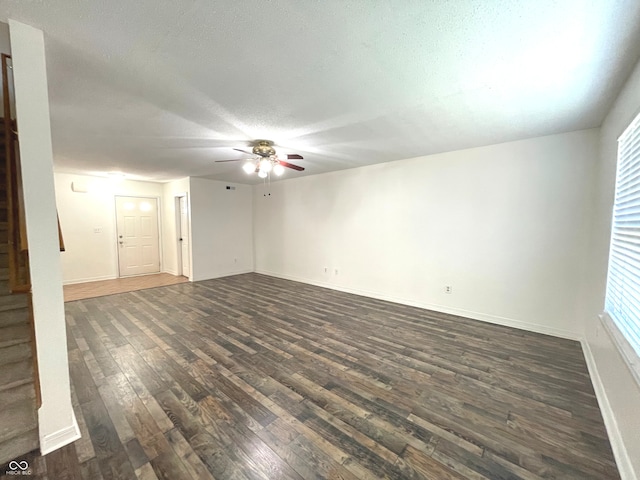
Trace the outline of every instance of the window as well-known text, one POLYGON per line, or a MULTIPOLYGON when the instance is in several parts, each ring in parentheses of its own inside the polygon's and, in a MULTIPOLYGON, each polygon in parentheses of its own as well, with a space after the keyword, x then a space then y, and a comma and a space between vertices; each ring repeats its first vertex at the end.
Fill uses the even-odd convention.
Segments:
POLYGON ((638 115, 618 140, 618 157, 610 252, 605 307, 606 311, 619 331, 618 338, 622 352, 638 378, 640 367, 638 360, 640 356, 640 115, 638 115))

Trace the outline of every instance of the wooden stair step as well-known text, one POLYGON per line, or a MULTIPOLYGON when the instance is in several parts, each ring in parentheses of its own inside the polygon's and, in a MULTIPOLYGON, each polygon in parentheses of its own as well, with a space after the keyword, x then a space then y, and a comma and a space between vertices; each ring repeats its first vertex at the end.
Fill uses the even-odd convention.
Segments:
POLYGON ((25 387, 25 388, 30 386, 34 388, 34 383, 33 379, 25 378, 21 378, 23 379, 16 380, 12 382, 0 386, 0 395, 4 395, 6 392, 10 392, 17 388, 25 387))
POLYGON ((29 324, 24 323, 22 324, 17 324, 0 328, 0 365, 7 362, 4 361, 4 350, 5 348, 30 342, 31 335, 29 324))
MULTIPOLYGON (((2 285, 0 285, 0 295, 4 295, 8 293, 9 293, 9 269, 6 267, 0 267, 0 282, 2 282, 2 285)), ((2 235, 2 233, 0 230, 0 235, 2 235)))
POLYGON ((0 266, 0 295, 5 295, 9 293, 9 269, 5 267, 0 266))
POLYGON ((35 407, 35 398, 29 399, 26 398, 22 401, 14 402, 0 410, 0 442, 5 442, 16 437, 25 432, 37 427, 37 411, 35 407))
POLYGON ((16 402, 22 402, 34 400, 36 395, 34 386, 32 382, 25 382, 23 383, 15 385, 10 388, 8 388, 2 392, 2 397, 3 405, 9 405, 16 402))
POLYGON ((23 294, 13 294, 5 293, 4 295, 0 295, 0 312, 25 308, 29 307, 28 306, 28 302, 27 295, 23 294))
POLYGON ((27 308, 28 306, 27 300, 21 297, 25 296, 22 294, 6 294, 0 296, 0 315, 6 311, 10 311, 27 308))
POLYGON ((17 436, 10 439, 0 444, 0 465, 5 464, 26 453, 39 448, 38 426, 34 428, 23 432, 17 436))
POLYGON ((10 368, 11 364, 20 362, 32 358, 32 351, 30 343, 22 342, 4 346, 0 348, 0 368, 10 368))
POLYGON ((0 311, 0 329, 5 327, 22 324, 28 324, 30 320, 30 315, 27 306, 22 307, 8 310, 0 311))
POLYGON ((10 388, 27 383, 33 383, 33 367, 32 360, 30 357, 23 360, 4 365, 0 369, 0 392, 1 392, 10 388))
POLYGON ((23 454, 38 447, 37 428, 37 418, 35 389, 32 383, 18 385, 2 392, 2 399, 3 407, 0 413, 0 464, 7 462, 6 458, 10 454, 10 461, 23 454), (21 448, 14 450, 14 444, 21 448), (31 432, 36 432, 35 437, 31 432))
POLYGON ((8 273, 8 269, 9 263, 8 255, 2 255, 2 258, 0 262, 0 270, 7 270, 8 273))

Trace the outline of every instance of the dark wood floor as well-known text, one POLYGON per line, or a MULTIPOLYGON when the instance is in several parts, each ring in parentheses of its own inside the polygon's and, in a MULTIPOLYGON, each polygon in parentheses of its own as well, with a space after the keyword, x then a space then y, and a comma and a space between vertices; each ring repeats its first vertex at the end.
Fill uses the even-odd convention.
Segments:
POLYGON ((541 479, 619 479, 579 343, 252 274, 190 284, 183 284, 67 303, 70 363, 75 409, 84 438, 43 458, 32 455, 26 458, 35 477, 51 479, 280 479, 541 479))

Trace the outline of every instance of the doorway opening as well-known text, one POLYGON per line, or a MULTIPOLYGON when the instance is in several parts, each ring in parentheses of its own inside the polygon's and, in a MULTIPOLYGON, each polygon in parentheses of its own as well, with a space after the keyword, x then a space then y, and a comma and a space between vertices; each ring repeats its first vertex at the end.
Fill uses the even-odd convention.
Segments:
POLYGON ((181 195, 176 197, 175 196, 176 208, 176 231, 178 243, 177 247, 178 269, 178 274, 190 278, 191 272, 191 265, 189 252, 190 246, 189 226, 188 203, 188 199, 186 195, 181 195))

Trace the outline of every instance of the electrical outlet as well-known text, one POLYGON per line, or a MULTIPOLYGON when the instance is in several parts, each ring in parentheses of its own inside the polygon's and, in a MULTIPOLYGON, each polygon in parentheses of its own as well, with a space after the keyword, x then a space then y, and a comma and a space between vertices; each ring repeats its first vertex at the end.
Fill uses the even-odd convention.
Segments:
POLYGON ((452 293, 452 286, 451 286, 448 285, 444 287, 444 289, 445 293, 450 294, 452 293))
POLYGON ((95 234, 98 234, 102 233, 102 227, 94 227, 93 231, 94 231, 95 234))
POLYGON ((339 271, 338 273, 338 269, 334 269, 334 274, 337 275, 338 275, 339 271))
POLYGON ((324 273, 327 274, 328 274, 328 267, 324 267, 324 273))

